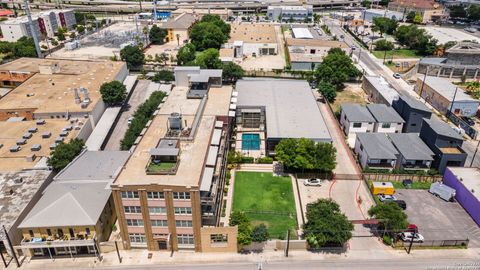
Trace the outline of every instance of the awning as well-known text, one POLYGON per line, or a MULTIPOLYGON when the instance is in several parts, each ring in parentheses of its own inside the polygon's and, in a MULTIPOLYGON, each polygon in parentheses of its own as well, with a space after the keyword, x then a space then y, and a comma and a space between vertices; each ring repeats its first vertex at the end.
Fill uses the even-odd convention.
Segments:
POLYGON ((150 151, 150 155, 153 156, 177 156, 179 152, 179 149, 177 148, 151 148, 150 151))
POLYGON ((206 191, 206 192, 210 191, 210 189, 212 182, 213 178, 214 168, 209 167, 205 167, 200 187, 200 191, 206 191))
POLYGON ((206 162, 206 166, 215 167, 218 154, 219 150, 219 147, 217 146, 210 146, 206 162))
POLYGON ((215 129, 213 133, 211 141, 211 145, 217 146, 220 145, 220 141, 222 132, 223 131, 219 129, 215 129))
POLYGON ((261 113, 261 109, 259 108, 242 108, 241 111, 243 113, 261 113))

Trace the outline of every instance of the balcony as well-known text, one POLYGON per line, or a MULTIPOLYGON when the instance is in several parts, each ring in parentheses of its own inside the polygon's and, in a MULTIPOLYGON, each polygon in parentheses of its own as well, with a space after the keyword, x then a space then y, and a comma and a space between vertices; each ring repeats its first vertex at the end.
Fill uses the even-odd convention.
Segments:
POLYGON ((21 242, 21 247, 32 248, 60 247, 89 246, 96 244, 94 240, 96 235, 77 235, 77 237, 70 237, 64 234, 64 237, 51 236, 47 237, 34 237, 30 239, 23 238, 21 242))

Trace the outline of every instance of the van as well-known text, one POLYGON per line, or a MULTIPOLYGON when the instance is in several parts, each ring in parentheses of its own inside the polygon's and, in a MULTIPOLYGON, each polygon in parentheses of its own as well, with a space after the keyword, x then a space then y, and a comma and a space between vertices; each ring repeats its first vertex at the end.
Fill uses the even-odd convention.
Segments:
POLYGON ((381 194, 388 195, 393 195, 395 192, 393 185, 391 182, 373 182, 371 187, 371 191, 373 195, 377 195, 381 194))
POLYGON ((430 187, 429 192, 434 195, 441 198, 446 201, 453 201, 454 198, 456 194, 456 190, 439 182, 434 182, 436 183, 432 183, 430 187))

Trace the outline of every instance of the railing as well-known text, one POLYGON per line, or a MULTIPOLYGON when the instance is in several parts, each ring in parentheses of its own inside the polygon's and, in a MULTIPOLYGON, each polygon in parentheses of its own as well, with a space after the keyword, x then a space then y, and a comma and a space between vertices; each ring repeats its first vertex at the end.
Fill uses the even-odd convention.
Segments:
POLYGON ((386 162, 388 163, 367 163, 368 168, 375 169, 392 169, 394 168, 390 162, 386 162))
POLYGON ((24 238, 22 239, 21 244, 22 247, 33 248, 57 247, 61 247, 86 246, 90 246, 95 244, 94 237, 92 237, 88 239, 76 239, 72 238, 67 240, 59 240, 61 239, 53 240, 45 240, 33 242, 24 238))
MULTIPOLYGON (((469 243, 469 239, 463 239, 459 240, 424 240, 423 242, 417 243, 414 242, 412 246, 415 247, 453 247, 458 246, 467 248, 469 243)), ((410 244, 410 242, 397 241, 394 245, 396 247, 408 247, 410 244)))

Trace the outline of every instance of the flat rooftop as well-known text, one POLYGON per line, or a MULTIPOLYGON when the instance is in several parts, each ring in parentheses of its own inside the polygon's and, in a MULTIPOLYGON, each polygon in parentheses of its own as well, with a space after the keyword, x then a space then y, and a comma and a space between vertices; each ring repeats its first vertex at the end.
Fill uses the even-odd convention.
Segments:
POLYGON ((480 168, 476 168, 456 167, 448 167, 448 168, 453 174, 457 176, 457 178, 461 178, 462 182, 461 183, 470 191, 474 190, 475 191, 471 193, 480 201, 480 168))
MULTIPOLYGON (((0 101, 0 110, 33 109, 35 113, 60 113, 65 114, 68 112, 90 112, 101 97, 99 90, 103 83, 115 80, 122 70, 126 68, 124 62, 102 61, 63 60, 55 59, 47 59, 22 58, 0 66, 0 71, 4 70, 22 72, 34 72, 35 74, 6 95, 0 101), (80 104, 75 104, 74 92, 74 88, 84 87, 89 91, 89 95, 92 102, 85 108, 81 108, 80 104), (44 74, 40 73, 40 66, 48 67, 57 64, 59 67, 58 71, 53 74, 44 74)), ((80 93, 82 101, 85 97, 80 93)))
POLYGON ((236 90, 238 92, 237 103, 237 109, 244 107, 265 107, 266 115, 266 121, 267 137, 272 139, 289 138, 305 138, 320 141, 331 142, 331 137, 308 82, 301 80, 275 79, 246 78, 241 80, 237 81, 236 90))
POLYGON ((36 121, 22 121, 16 122, 0 121, 0 144, 4 144, 0 149, 0 171, 5 171, 20 170, 34 167, 35 165, 41 158, 50 156, 51 151, 49 147, 53 144, 65 127, 72 126, 72 130, 68 131, 68 135, 64 139, 65 143, 71 139, 76 137, 79 131, 74 128, 74 126, 78 126, 78 123, 72 124, 68 121, 60 119, 47 119, 43 125, 36 125, 36 121), (17 152, 10 152, 10 148, 17 145, 17 143, 30 128, 37 128, 38 130, 32 134, 31 138, 26 139, 26 144, 20 145, 21 149, 17 152), (31 147, 35 145, 40 145, 41 149, 37 151, 32 151, 31 147), (33 153, 36 157, 33 162, 27 161, 27 157, 31 156, 33 153), (51 133, 51 136, 47 138, 42 138, 43 133, 51 133))
MULTIPOLYGON (((466 94, 463 89, 455 85, 448 80, 442 77, 426 76, 425 80, 425 84, 427 85, 440 95, 446 99, 450 102, 452 102, 455 95, 455 102, 463 102, 467 101, 480 103, 480 100, 474 99, 470 95, 466 94), (456 97, 455 92, 457 88, 456 97)), ((417 78, 417 82, 421 82, 424 81, 420 78, 417 78)))
MULTIPOLYGON (((27 170, 25 171, 0 173, 0 219, 5 227, 9 230, 23 212, 32 199, 45 182, 51 173, 51 171, 45 170, 27 170)), ((4 241, 4 234, 3 230, 0 230, 0 239, 4 241)))
POLYGON ((186 96, 188 91, 188 87, 174 87, 158 113, 154 118, 150 126, 135 149, 114 183, 119 186, 128 185, 141 185, 156 184, 163 185, 192 187, 200 185, 201 177, 210 144, 210 140, 215 126, 216 116, 228 116, 230 101, 232 90, 232 86, 224 86, 219 88, 213 87, 209 89, 207 102, 196 132, 194 140, 184 141, 180 141, 180 147, 179 164, 175 175, 157 175, 147 174, 145 169, 151 157, 149 151, 157 146, 160 140, 166 136, 168 119, 171 113, 178 112, 182 114, 182 120, 187 127, 191 127, 195 115, 200 106, 201 99, 187 99, 186 96))
POLYGON ((251 23, 242 23, 238 24, 231 24, 231 29, 229 43, 233 43, 235 41, 242 41, 245 43, 277 43, 275 27, 273 24, 251 23))
MULTIPOLYGON (((286 41, 287 46, 304 46, 319 47, 336 48, 340 48, 344 49, 351 48, 345 42, 341 41, 336 41, 317 39, 294 38, 287 38, 286 41)), ((294 29, 298 29, 300 28, 296 28, 294 29)))

